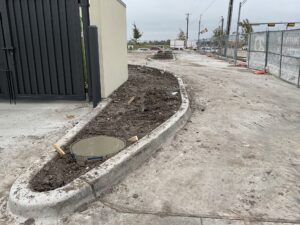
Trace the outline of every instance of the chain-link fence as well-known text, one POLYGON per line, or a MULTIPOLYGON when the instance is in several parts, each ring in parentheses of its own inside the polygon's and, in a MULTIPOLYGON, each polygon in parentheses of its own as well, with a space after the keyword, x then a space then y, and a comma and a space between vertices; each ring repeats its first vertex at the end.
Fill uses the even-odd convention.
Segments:
POLYGON ((224 35, 222 36, 216 37, 208 39, 204 39, 199 42, 201 43, 198 43, 198 48, 200 52, 200 53, 204 54, 209 53, 213 53, 226 58, 234 59, 235 55, 235 49, 237 46, 237 59, 239 60, 246 61, 247 57, 248 42, 248 38, 247 35, 239 35, 238 39, 238 43, 236 35, 224 35))
POLYGON ((237 53, 237 60, 248 62, 248 67, 252 69, 262 70, 266 69, 272 74, 287 82, 300 86, 300 30, 287 30, 285 31, 269 31, 252 33, 248 35, 239 35, 238 40, 236 36, 237 35, 223 36, 202 40, 198 44, 199 51, 203 54, 212 53, 230 59, 235 59, 235 50, 237 53))
POLYGON ((272 74, 290 83, 295 84, 299 87, 300 81, 300 30, 292 30, 288 31, 273 31, 256 33, 252 33, 249 38, 250 42, 248 54, 248 67, 254 69, 266 69, 272 74))

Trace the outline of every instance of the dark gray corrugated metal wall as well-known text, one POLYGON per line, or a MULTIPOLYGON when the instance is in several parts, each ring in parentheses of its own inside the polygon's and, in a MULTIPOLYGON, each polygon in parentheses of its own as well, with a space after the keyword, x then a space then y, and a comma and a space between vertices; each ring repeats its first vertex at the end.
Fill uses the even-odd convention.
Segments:
MULTIPOLYGON (((14 89, 17 97, 58 98, 85 99, 82 57, 80 19, 78 0, 0 0, 0 12, 1 12, 5 43, 1 43, 0 37, 0 47, 14 47, 13 51, 1 50, 0 56, 7 54, 8 58, 8 67, 11 72, 14 89)), ((5 93, 5 83, 0 88, 5 93)), ((5 67, 1 61, 0 68, 5 67)))

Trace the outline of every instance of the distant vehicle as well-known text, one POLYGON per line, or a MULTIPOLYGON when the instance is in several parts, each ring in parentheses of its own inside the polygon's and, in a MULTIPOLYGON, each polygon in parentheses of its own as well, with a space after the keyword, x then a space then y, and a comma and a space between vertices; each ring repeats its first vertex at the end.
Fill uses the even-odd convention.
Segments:
POLYGON ((197 49, 197 41, 189 41, 191 40, 187 41, 187 48, 190 49, 197 49))
POLYGON ((217 47, 212 47, 211 50, 211 52, 216 53, 221 49, 217 47))
POLYGON ((209 52, 212 52, 212 48, 210 47, 202 47, 201 50, 202 51, 211 53, 209 52))
POLYGON ((248 50, 248 46, 246 45, 242 47, 242 50, 248 50))
POLYGON ((151 50, 148 48, 140 48, 136 50, 139 52, 146 52, 151 50))
POLYGON ((151 47, 150 50, 153 51, 160 51, 163 50, 159 47, 151 47))
POLYGON ((170 48, 173 50, 183 50, 184 48, 184 44, 185 44, 184 40, 171 40, 170 43, 170 48))

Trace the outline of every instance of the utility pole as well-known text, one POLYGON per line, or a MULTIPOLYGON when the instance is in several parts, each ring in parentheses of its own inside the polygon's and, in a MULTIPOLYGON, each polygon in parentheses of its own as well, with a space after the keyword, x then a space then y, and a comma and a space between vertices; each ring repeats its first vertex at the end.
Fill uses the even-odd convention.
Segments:
POLYGON ((221 24, 222 34, 223 36, 224 28, 224 17, 222 15, 221 20, 221 24))
POLYGON ((198 50, 200 50, 201 44, 200 46, 201 39, 200 41, 201 29, 201 23, 202 15, 200 15, 199 23, 198 36, 198 50))
POLYGON ((228 16, 227 21, 226 35, 230 35, 231 28, 232 16, 233 8, 234 0, 229 0, 228 16))
POLYGON ((224 46, 223 47, 224 39, 224 18, 222 15, 221 20, 221 35, 219 44, 220 52, 221 54, 222 52, 222 50, 224 46))
POLYGON ((185 46, 186 44, 185 48, 187 48, 187 44, 189 37, 189 19, 190 13, 188 13, 186 14, 187 18, 186 16, 187 25, 186 36, 186 41, 185 46))
POLYGON ((234 0, 229 0, 228 16, 227 21, 226 33, 227 37, 226 40, 225 53, 225 57, 227 57, 227 52, 229 37, 231 28, 232 16, 233 8, 234 0))
POLYGON ((240 20, 241 14, 242 2, 240 2, 239 7, 238 19, 237 23, 236 36, 235 46, 234 59, 235 67, 237 64, 238 51, 239 39, 239 34, 240 20))

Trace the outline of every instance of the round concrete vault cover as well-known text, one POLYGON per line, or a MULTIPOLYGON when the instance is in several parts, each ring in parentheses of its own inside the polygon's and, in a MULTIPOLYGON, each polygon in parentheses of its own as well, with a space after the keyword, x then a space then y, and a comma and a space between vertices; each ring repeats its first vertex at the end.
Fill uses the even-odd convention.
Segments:
POLYGON ((75 156, 76 160, 99 160, 113 155, 117 153, 125 147, 126 145, 124 141, 120 139, 114 137, 102 136, 97 136, 93 137, 81 140, 75 143, 71 146, 71 151, 74 156, 75 156))

